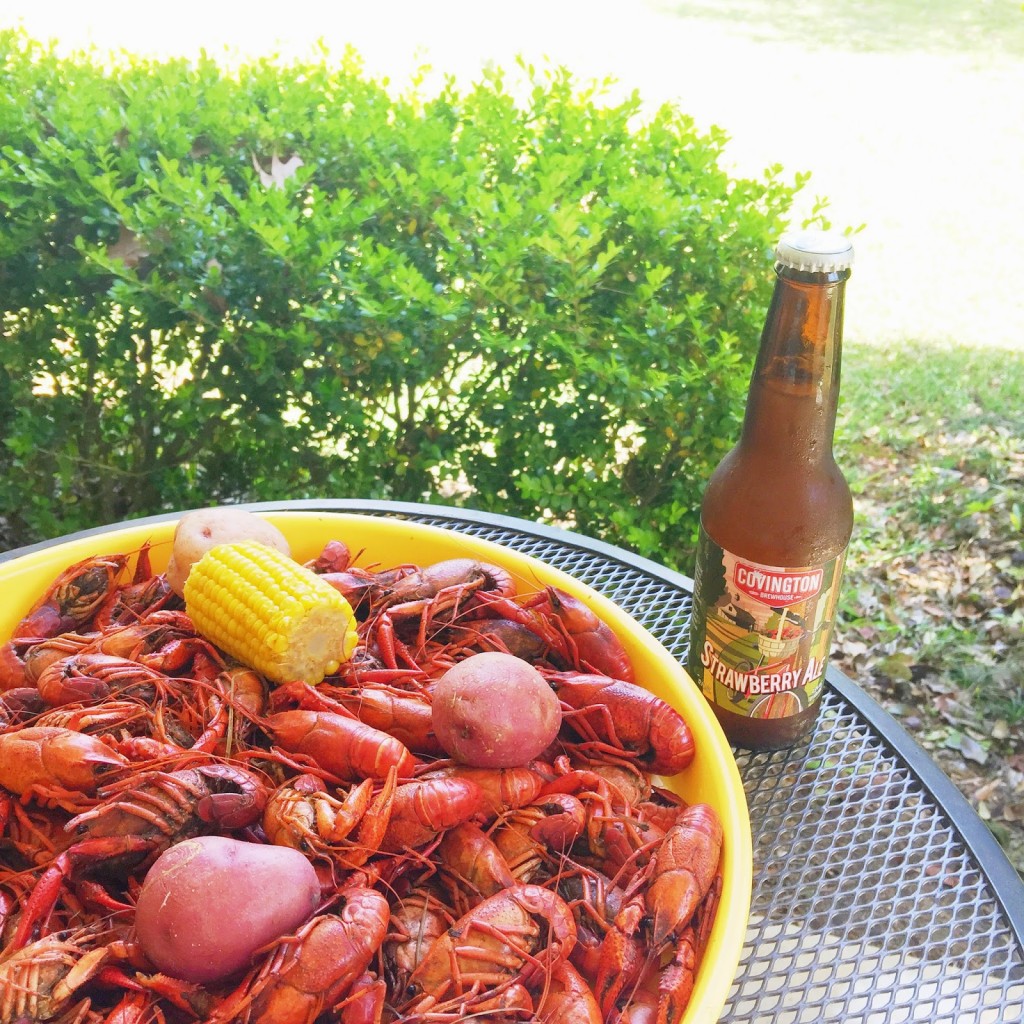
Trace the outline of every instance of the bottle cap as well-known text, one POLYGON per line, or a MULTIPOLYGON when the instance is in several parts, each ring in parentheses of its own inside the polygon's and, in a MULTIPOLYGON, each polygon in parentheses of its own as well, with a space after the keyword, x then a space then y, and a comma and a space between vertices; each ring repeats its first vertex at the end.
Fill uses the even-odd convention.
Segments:
POLYGON ((853 261, 853 244, 847 236, 835 232, 819 230, 804 230, 785 234, 779 241, 775 254, 779 263, 796 270, 815 273, 826 273, 850 269, 853 261))

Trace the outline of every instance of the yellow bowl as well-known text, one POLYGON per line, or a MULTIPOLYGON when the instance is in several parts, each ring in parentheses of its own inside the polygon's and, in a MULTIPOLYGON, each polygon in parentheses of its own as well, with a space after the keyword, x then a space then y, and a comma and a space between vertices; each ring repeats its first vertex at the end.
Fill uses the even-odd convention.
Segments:
MULTIPOLYGON (((354 553, 364 551, 358 565, 426 564, 451 557, 468 557, 503 566, 513 574, 524 594, 550 583, 580 599, 614 629, 630 655, 639 681, 682 713, 694 734, 696 753, 692 766, 665 783, 690 803, 706 802, 716 810, 724 826, 723 887, 720 908, 691 999, 679 1024, 707 1024, 718 1019, 736 975, 749 913, 752 877, 752 848, 747 804, 735 761, 724 735, 701 694, 671 654, 645 628, 596 591, 543 562, 488 541, 431 526, 390 518, 310 511, 261 512, 285 533, 299 562, 315 557, 329 540, 342 539, 354 553)), ((166 568, 176 519, 130 524, 47 546, 0 565, 0 591, 5 595, 0 611, 0 638, 8 639, 18 622, 59 573, 74 562, 93 556, 135 552, 148 542, 154 572, 166 568)))

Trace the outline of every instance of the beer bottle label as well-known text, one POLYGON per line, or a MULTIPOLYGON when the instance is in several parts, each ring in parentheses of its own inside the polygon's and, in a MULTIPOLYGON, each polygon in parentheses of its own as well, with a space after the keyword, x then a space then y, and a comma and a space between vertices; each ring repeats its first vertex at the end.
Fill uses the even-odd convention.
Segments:
POLYGON ((812 706, 821 694, 846 552, 823 564, 794 567, 763 565, 722 550, 701 527, 698 545, 688 672, 710 701, 733 713, 760 719, 774 719, 792 716, 812 706))

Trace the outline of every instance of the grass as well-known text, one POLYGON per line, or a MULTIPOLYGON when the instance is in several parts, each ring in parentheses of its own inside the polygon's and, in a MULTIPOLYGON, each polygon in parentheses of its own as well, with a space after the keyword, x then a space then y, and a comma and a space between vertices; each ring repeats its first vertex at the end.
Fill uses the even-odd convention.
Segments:
POLYGON ((1024 8, 1011 0, 932 0, 927 4, 916 0, 889 0, 883 3, 859 0, 842 4, 829 3, 823 0, 800 4, 765 3, 761 0, 691 0, 683 3, 667 1, 651 5, 655 9, 684 18, 741 22, 753 40, 795 43, 805 47, 824 46, 860 52, 902 52, 910 50, 945 54, 996 53, 1011 57, 1024 57, 1024 8))
POLYGON ((847 410, 843 434, 852 435, 850 411, 856 411, 859 421, 875 423, 884 441, 893 442, 920 434, 920 428, 938 429, 950 422, 967 430, 983 426, 1017 426, 1024 424, 1024 353, 986 350, 974 347, 942 346, 910 341, 896 352, 867 346, 847 347, 843 360, 842 401, 847 410), (900 421, 907 416, 914 418, 912 425, 900 421))

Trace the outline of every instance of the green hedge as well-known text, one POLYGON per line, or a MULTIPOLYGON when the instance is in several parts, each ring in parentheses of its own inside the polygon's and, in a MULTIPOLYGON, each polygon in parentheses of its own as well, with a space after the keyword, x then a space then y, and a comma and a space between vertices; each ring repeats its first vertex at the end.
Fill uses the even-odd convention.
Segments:
POLYGON ((736 180, 720 167, 725 135, 701 132, 674 106, 641 117, 640 98, 612 102, 601 84, 582 87, 564 70, 521 68, 515 89, 496 71, 469 87, 398 96, 365 74, 356 54, 285 64, 266 59, 231 70, 212 60, 155 62, 59 56, 18 32, 0 32, 4 103, 0 108, 0 292, 3 314, 0 390, 0 514, 8 543, 21 543, 123 518, 226 501, 332 496, 448 502, 567 524, 679 566, 690 558, 702 483, 734 435, 771 283, 770 251, 803 181, 786 184, 775 166, 760 180, 736 180))

